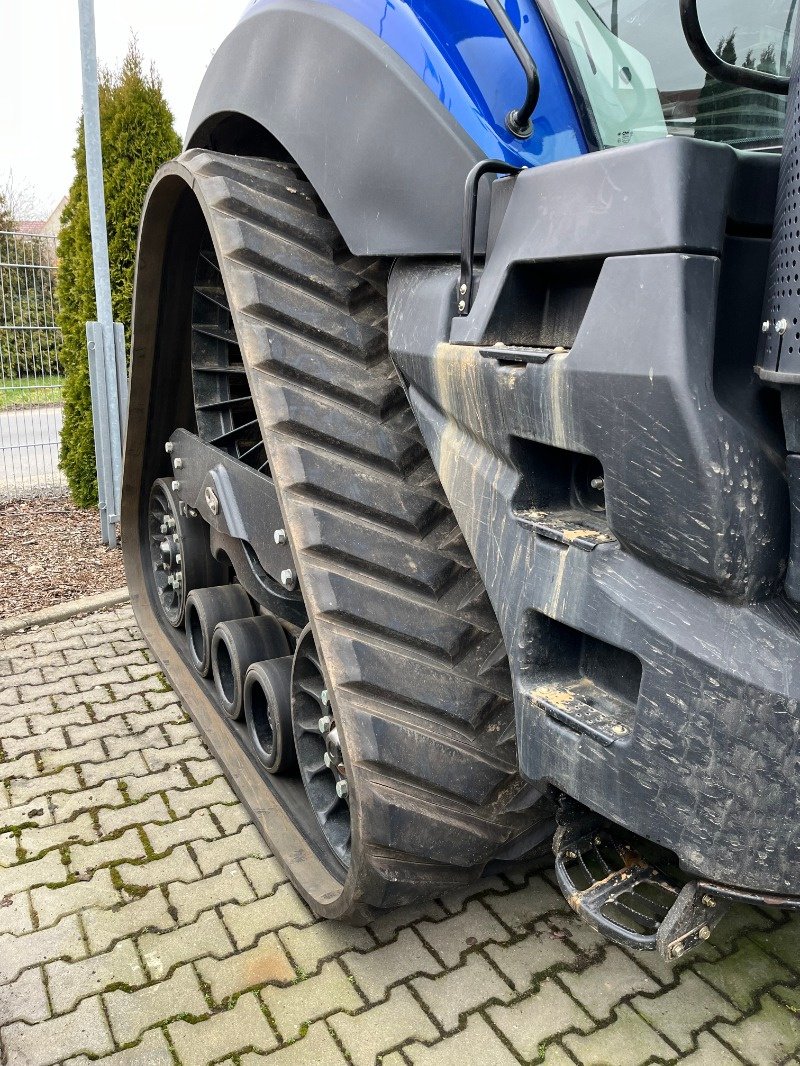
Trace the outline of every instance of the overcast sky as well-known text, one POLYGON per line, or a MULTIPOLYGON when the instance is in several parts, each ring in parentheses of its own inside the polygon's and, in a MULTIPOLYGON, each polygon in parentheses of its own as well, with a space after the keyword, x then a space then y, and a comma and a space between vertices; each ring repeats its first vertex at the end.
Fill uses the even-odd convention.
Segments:
MULTIPOLYGON (((40 213, 47 215, 68 190, 73 174, 72 154, 81 107, 81 83, 77 0, 0 0, 0 188, 12 171, 15 188, 31 188, 39 201, 40 213)), ((136 33, 145 62, 153 61, 163 80, 165 96, 174 114, 177 132, 184 137, 194 97, 214 50, 237 21, 245 6, 244 0, 95 0, 98 61, 106 66, 118 66, 125 53, 131 33, 136 33)))

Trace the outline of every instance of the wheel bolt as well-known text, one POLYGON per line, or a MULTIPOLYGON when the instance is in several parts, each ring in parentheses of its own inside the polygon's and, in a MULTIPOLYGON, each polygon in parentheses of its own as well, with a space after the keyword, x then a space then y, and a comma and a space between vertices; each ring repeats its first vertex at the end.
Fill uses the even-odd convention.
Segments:
POLYGON ((176 457, 173 464, 176 470, 183 468, 183 461, 181 457, 176 457))
POLYGON ((329 705, 329 697, 327 688, 323 688, 320 695, 321 702, 325 706, 329 705))
POLYGON ((296 579, 293 570, 287 568, 281 572, 281 582, 286 589, 293 590, 296 584, 296 579))
POLYGON ((174 445, 172 441, 167 441, 165 444, 165 449, 166 453, 171 454, 174 449, 174 445))
POLYGON ((349 790, 347 782, 343 780, 341 780, 336 783, 336 791, 337 795, 341 800, 347 797, 349 790))
POLYGON ((171 487, 173 492, 178 492, 181 486, 179 480, 172 480, 171 487))
POLYGON ((324 755, 324 762, 327 768, 332 768, 334 764, 334 761, 329 752, 326 751, 324 755))
POLYGON ((286 544, 287 540, 287 535, 285 530, 281 528, 274 530, 274 541, 276 545, 281 545, 286 544))
POLYGON ((699 935, 700 939, 705 941, 709 939, 711 935, 711 930, 708 925, 704 925, 699 931, 699 935))
POLYGON ((319 718, 318 722, 318 726, 320 733, 325 734, 329 732, 331 728, 333 719, 328 714, 319 718))

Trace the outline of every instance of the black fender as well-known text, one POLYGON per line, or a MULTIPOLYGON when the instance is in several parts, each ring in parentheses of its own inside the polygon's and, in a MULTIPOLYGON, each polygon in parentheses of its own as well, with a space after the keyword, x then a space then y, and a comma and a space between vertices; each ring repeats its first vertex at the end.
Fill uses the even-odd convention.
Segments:
POLYGON ((464 183, 468 171, 484 154, 415 73, 387 44, 354 18, 314 0, 279 0, 241 21, 215 53, 200 88, 190 120, 185 147, 237 152, 237 147, 220 136, 228 119, 236 115, 260 126, 301 166, 354 254, 388 256, 453 254, 459 252, 464 183))

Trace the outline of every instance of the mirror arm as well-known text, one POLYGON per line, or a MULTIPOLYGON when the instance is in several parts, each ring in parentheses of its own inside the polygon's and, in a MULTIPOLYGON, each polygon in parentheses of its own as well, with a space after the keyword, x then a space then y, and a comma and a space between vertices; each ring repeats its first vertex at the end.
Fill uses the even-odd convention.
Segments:
POLYGON ((684 34, 690 49, 700 65, 708 74, 721 81, 743 87, 786 96, 789 90, 789 78, 728 63, 715 53, 704 36, 697 9, 697 0, 679 0, 681 21, 684 34))

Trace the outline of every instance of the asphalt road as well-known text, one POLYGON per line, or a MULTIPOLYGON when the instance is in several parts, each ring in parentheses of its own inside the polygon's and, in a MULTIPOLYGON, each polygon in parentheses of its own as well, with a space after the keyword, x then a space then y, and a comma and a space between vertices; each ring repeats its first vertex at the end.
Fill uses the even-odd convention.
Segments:
POLYGON ((7 497, 28 494, 32 491, 61 486, 65 484, 63 475, 58 468, 58 455, 60 434, 62 422, 62 407, 51 406, 25 408, 0 411, 0 495, 7 497))

